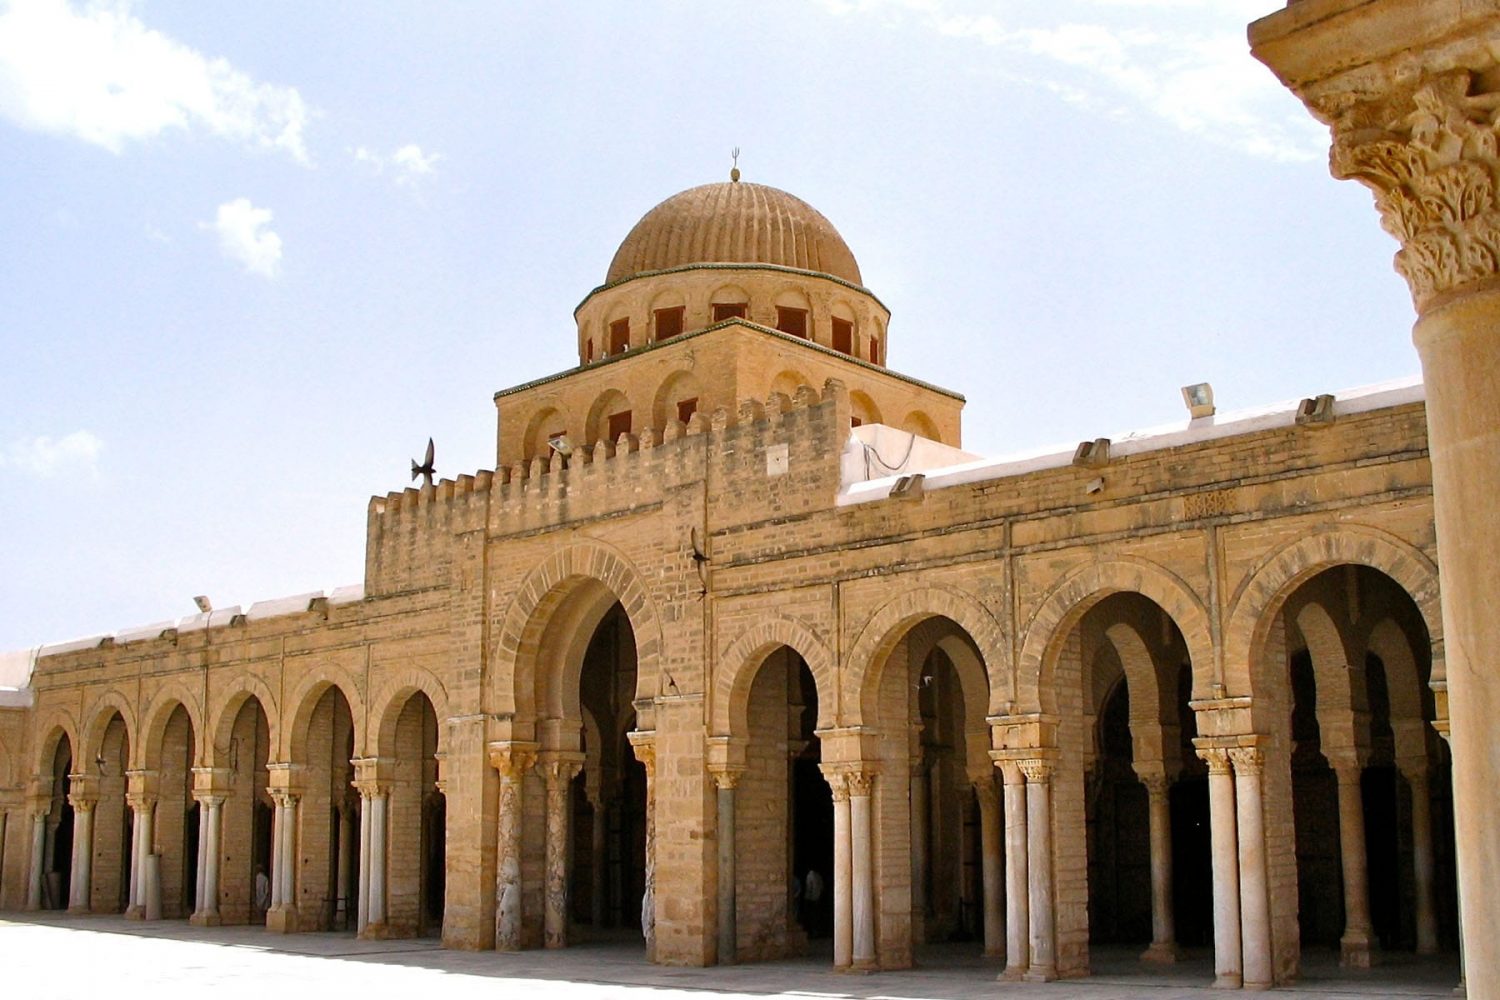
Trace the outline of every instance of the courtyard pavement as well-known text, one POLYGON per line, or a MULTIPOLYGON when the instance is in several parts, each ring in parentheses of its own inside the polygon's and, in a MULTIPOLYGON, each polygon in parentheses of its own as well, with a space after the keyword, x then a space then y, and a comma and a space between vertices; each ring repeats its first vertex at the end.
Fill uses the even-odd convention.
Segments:
MULTIPOLYGON (((45 914, 6 914, 0 924, 0 996, 66 998, 127 997, 282 1000, 316 996, 361 998, 402 997, 502 1000, 700 1000, 704 992, 734 998, 787 998, 791 1000, 979 1000, 983 998, 1059 1000, 1170 1000, 1227 996, 1213 988, 1210 956, 1199 953, 1166 970, 1145 967, 1124 952, 1095 953, 1095 974, 1085 979, 1042 984, 998 982, 999 964, 974 957, 972 945, 924 949, 918 969, 858 976, 833 972, 823 958, 701 969, 663 968, 646 963, 639 942, 597 941, 562 950, 509 953, 444 951, 434 939, 369 942, 344 934, 271 935, 258 928, 194 928, 181 921, 145 923, 112 916, 45 914)), ((1304 977, 1295 987, 1275 991, 1278 997, 1329 1000, 1369 997, 1452 997, 1459 970, 1453 957, 1419 961, 1407 956, 1392 956, 1370 973, 1339 971, 1335 956, 1306 956, 1304 977)))

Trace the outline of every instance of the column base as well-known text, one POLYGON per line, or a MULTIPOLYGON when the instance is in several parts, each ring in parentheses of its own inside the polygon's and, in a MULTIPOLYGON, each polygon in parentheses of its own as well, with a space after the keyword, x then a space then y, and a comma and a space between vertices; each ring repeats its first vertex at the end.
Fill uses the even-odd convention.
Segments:
POLYGON ((1269 982, 1261 983, 1247 981, 1243 983, 1241 989, 1249 991, 1264 991, 1272 989, 1274 984, 1269 982))
POLYGON ((1008 966, 998 978, 999 981, 1016 982, 1024 981, 1026 974, 1027 968, 1019 966, 1008 966))
POLYGON ((222 926, 222 921, 221 916, 216 912, 211 913, 202 911, 193 913, 189 919, 189 924, 193 926, 205 927, 222 926))
POLYGON ((143 906, 137 905, 132 905, 124 911, 124 918, 131 920, 145 920, 145 911, 143 906))
POLYGON ((363 940, 384 940, 390 937, 390 929, 386 923, 367 923, 365 927, 357 932, 357 938, 363 940))
POLYGON ((1367 934, 1346 934, 1340 941, 1340 966, 1349 969, 1367 969, 1378 963, 1378 950, 1371 942, 1367 934))
POLYGON ((1173 942, 1153 942, 1139 957, 1142 962, 1161 964, 1174 964, 1180 960, 1182 956, 1181 949, 1173 942))
POLYGON ((1024 973, 1023 980, 1029 982, 1051 982, 1058 979, 1058 975, 1054 967, 1037 967, 1033 966, 1024 973))
POLYGON ((91 912, 89 905, 81 905, 73 904, 68 907, 66 912, 71 915, 88 914, 91 912))
POLYGON ((1214 979, 1213 987, 1217 989, 1233 989, 1237 990, 1242 988, 1242 976, 1239 974, 1220 974, 1214 979))
POLYGON ((298 929, 297 912, 295 908, 285 907, 267 911, 265 925, 267 931, 274 933, 295 933, 298 929))

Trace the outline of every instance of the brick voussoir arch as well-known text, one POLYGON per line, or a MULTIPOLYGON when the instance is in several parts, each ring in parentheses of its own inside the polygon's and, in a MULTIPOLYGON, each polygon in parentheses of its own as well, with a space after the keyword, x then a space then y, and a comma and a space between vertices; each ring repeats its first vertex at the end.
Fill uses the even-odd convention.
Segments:
POLYGON ((158 687, 151 697, 143 713, 138 750, 131 747, 140 767, 151 768, 159 764, 160 748, 167 724, 176 705, 181 704, 188 715, 193 731, 193 762, 196 767, 204 760, 205 729, 203 708, 199 695, 180 679, 172 679, 158 687))
POLYGON ((655 698, 660 683, 662 638, 660 617, 641 574, 623 553, 601 542, 590 540, 573 544, 547 558, 527 575, 507 608, 493 646, 494 655, 493 684, 488 700, 494 711, 516 713, 533 706, 535 679, 531 663, 523 662, 524 638, 538 639, 550 616, 549 598, 569 580, 592 579, 609 589, 622 604, 635 636, 637 648, 637 700, 655 698))
POLYGON ((39 719, 34 731, 42 735, 36 745, 33 774, 37 777, 51 780, 53 760, 60 739, 64 737, 68 740, 73 759, 76 763, 80 758, 79 728, 73 715, 63 707, 55 707, 46 711, 39 719))
POLYGON ((255 697, 266 716, 268 729, 268 746, 279 747, 281 734, 280 706, 273 692, 264 680, 252 674, 237 674, 223 690, 214 692, 209 714, 212 740, 205 741, 206 767, 228 767, 233 727, 240 710, 251 697, 255 697))
POLYGON ((85 717, 87 721, 82 734, 82 745, 75 743, 75 752, 82 755, 82 759, 92 761, 101 750, 105 731, 114 714, 118 712, 126 728, 126 741, 131 761, 127 761, 127 766, 135 766, 141 755, 141 741, 137 740, 138 732, 137 720, 130 699, 117 689, 111 688, 92 702, 85 717))
POLYGON ((447 741, 448 698, 445 688, 434 674, 424 669, 412 667, 398 671, 387 678, 369 699, 372 714, 366 738, 374 737, 373 744, 365 746, 364 754, 394 758, 397 721, 408 700, 418 692, 423 693, 431 704, 437 721, 437 753, 446 751, 447 741))
POLYGON ((942 617, 949 619, 961 627, 978 649, 987 674, 989 711, 993 715, 995 706, 1014 698, 1007 653, 1008 643, 1003 627, 990 611, 972 594, 951 586, 924 585, 893 598, 874 612, 858 634, 843 664, 842 704, 847 707, 843 725, 866 725, 864 706, 867 689, 878 682, 879 671, 897 643, 921 620, 942 617))
POLYGON ((343 669, 322 667, 310 670, 287 696, 282 709, 282 743, 271 742, 277 748, 281 762, 304 763, 300 758, 305 756, 306 731, 318 701, 328 687, 338 687, 348 703, 354 728, 356 748, 365 744, 365 699, 363 687, 355 677, 343 669))
POLYGON ((1248 574, 1231 599, 1224 637, 1226 687, 1230 695, 1252 694, 1252 666, 1286 597, 1299 585, 1319 572, 1338 565, 1361 565, 1381 571, 1402 587, 1416 604, 1429 632, 1435 664, 1442 658, 1443 641, 1438 566, 1423 550, 1392 534, 1366 525, 1342 525, 1315 531, 1270 553, 1248 574))
POLYGON ((839 724, 834 659, 828 647, 806 623, 787 615, 779 615, 749 625, 720 655, 714 683, 711 710, 711 733, 716 736, 747 737, 748 699, 755 676, 768 654, 777 647, 788 646, 802 656, 814 678, 818 695, 818 727, 826 728, 839 724))
POLYGON ((1193 697, 1206 697, 1214 678, 1214 648, 1206 603, 1184 580, 1160 564, 1137 557, 1121 556, 1079 567, 1055 584, 1026 623, 1017 667, 1016 712, 1050 712, 1055 709, 1050 680, 1058 652, 1069 631, 1092 605, 1113 593, 1132 592, 1146 596, 1167 612, 1184 637, 1192 665, 1193 697))

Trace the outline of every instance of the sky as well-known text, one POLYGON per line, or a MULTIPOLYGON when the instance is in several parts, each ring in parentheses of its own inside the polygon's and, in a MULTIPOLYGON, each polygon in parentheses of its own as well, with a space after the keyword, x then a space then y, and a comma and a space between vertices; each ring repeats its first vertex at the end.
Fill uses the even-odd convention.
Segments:
POLYGON ((828 216, 852 248, 867 285, 891 310, 888 365, 966 395, 963 447, 987 456, 1110 435, 1183 418, 1181 385, 1211 381, 1221 412, 1416 374, 1412 306, 1366 190, 1328 177, 1326 133, 1248 52, 1244 27, 1278 0, 652 0, 489 4, 0 0, 0 606, 0 651, 191 615, 197 593, 224 607, 360 582, 367 499, 407 486, 409 463, 434 438, 440 477, 494 466, 494 391, 577 365, 572 309, 600 282, 617 245, 644 212, 680 189, 726 179, 734 147, 745 179, 790 190, 828 216))

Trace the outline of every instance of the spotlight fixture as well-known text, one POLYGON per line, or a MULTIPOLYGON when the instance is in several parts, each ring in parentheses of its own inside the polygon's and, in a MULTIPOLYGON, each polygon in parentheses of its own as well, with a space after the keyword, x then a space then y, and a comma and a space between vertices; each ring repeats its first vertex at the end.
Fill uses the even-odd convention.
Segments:
POLYGON ((193 599, 200 613, 206 614, 212 612, 212 605, 210 599, 204 595, 197 595, 193 599))
POLYGON ((557 434, 548 439, 548 447, 566 459, 573 453, 574 447, 565 434, 557 434))
POLYGON ((1184 401, 1188 408, 1192 419, 1214 416, 1215 411, 1213 391, 1211 386, 1207 381, 1183 387, 1181 390, 1184 401))

